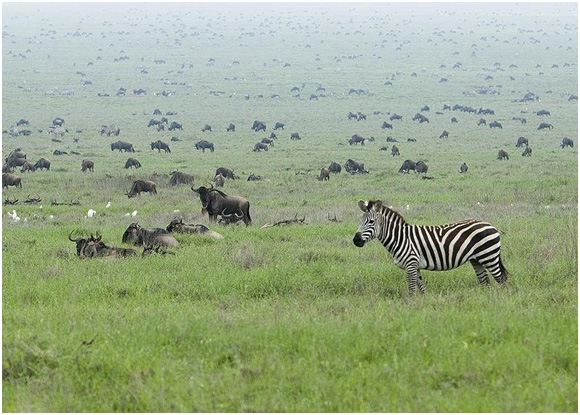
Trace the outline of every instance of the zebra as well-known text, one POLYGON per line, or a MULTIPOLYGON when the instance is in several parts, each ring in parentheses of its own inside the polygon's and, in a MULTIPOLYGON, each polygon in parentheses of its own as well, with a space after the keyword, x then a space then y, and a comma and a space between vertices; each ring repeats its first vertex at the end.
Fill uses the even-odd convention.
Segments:
POLYGON ((500 235, 498 230, 490 224, 479 220, 470 219, 439 226, 423 226, 407 224, 404 218, 397 212, 382 204, 382 200, 368 201, 359 200, 358 206, 364 213, 358 229, 354 235, 353 242, 357 247, 363 247, 366 242, 376 237, 392 255, 397 266, 402 269, 406 270, 409 295, 414 295, 417 284, 422 294, 426 291, 423 279, 419 271, 421 269, 440 271, 454 269, 469 261, 473 267, 479 284, 489 284, 488 270, 498 283, 502 284, 507 281, 509 275, 501 260, 500 251, 500 235))

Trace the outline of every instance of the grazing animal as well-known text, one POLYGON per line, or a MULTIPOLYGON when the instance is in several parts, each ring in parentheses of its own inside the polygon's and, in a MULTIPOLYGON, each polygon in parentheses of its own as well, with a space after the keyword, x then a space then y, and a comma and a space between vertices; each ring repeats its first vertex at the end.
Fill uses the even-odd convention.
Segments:
POLYGON ((171 153, 171 151, 168 144, 160 140, 158 140, 156 141, 151 143, 151 150, 157 149, 158 150, 158 154, 161 150, 164 150, 165 153, 171 153))
POLYGON ((194 176, 191 174, 184 173, 176 171, 171 173, 171 178, 169 182, 170 186, 175 186, 179 184, 193 184, 194 180, 194 176))
POLYGON ((205 153, 205 149, 209 149, 212 153, 214 150, 214 144, 210 142, 205 140, 201 140, 194 145, 197 150, 201 149, 203 153, 204 151, 205 153))
POLYGON ((81 163, 81 170, 82 172, 86 172, 88 170, 92 172, 94 172, 94 162, 88 159, 84 159, 81 163))
POLYGON ((156 184, 154 182, 146 180, 135 180, 130 191, 124 194, 131 198, 135 196, 140 196, 141 192, 148 192, 153 194, 157 194, 156 188, 156 184))
POLYGON ((397 266, 406 271, 408 291, 410 295, 415 295, 417 284, 422 294, 426 291, 424 282, 419 270, 424 269, 438 271, 454 269, 469 261, 474 268, 479 284, 489 284, 488 271, 498 283, 503 284, 508 279, 508 273, 502 262, 500 252, 501 245, 499 231, 489 223, 473 219, 437 226, 429 226, 411 225, 397 212, 384 205, 380 200, 370 201, 359 200, 358 206, 364 213, 353 239, 354 246, 361 247, 376 237, 392 255, 397 266))
POLYGON ((182 219, 174 219, 169 224, 166 229, 170 233, 201 234, 213 237, 217 239, 223 239, 222 235, 216 232, 211 230, 206 226, 202 224, 184 224, 182 219))
POLYGON ((522 156, 525 156, 530 157, 532 154, 532 148, 528 146, 527 145, 522 154, 522 156))
POLYGON ((516 146, 516 147, 520 147, 525 146, 527 147, 529 143, 528 144, 528 139, 522 136, 520 136, 517 141, 516 146))
POLYGON ((118 150, 119 152, 123 151, 128 152, 135 152, 135 151, 132 144, 128 142, 118 141, 117 142, 111 143, 110 148, 111 146, 111 151, 118 150))
POLYGON ((572 148, 574 147, 574 140, 571 139, 567 137, 564 137, 560 146, 561 146, 562 150, 563 149, 568 146, 572 148))
POLYGON ((197 189, 195 189, 192 185, 191 190, 199 195, 202 206, 202 213, 206 212, 208 213, 210 222, 216 222, 218 216, 227 217, 241 212, 243 217, 241 218, 247 226, 251 224, 250 210, 250 204, 248 200, 240 196, 229 196, 219 190, 202 186, 197 189))
POLYGON ((51 164, 50 160, 43 158, 41 158, 35 163, 34 168, 37 169, 44 170, 42 169, 50 170, 50 166, 51 164))
POLYGON ((135 167, 136 169, 142 167, 140 162, 135 158, 128 158, 125 164, 125 167, 126 169, 135 167))
POLYGON ((22 188, 21 179, 21 178, 13 174, 9 173, 3 173, 2 176, 2 187, 7 189, 10 186, 18 187, 22 188))
POLYGON ((466 163, 462 163, 460 167, 460 173, 466 173, 468 169, 468 167, 466 163))
POLYGON ((321 169, 320 174, 317 179, 320 181, 328 181, 330 178, 330 171, 327 167, 321 169))
POLYGON ((340 164, 333 161, 334 162, 331 162, 328 168, 331 173, 340 173, 342 169, 341 165, 340 164))
POLYGON ((537 130, 548 129, 553 129, 553 125, 549 123, 540 123, 537 129, 537 130))
POLYGON ((122 242, 140 246, 148 246, 153 248, 164 247, 177 247, 179 243, 167 230, 162 228, 146 229, 141 227, 137 221, 129 225, 122 237, 122 242))
POLYGON ((398 171, 398 173, 403 173, 408 174, 410 170, 415 170, 416 164, 414 161, 410 160, 406 159, 408 160, 405 160, 398 171))
POLYGON ((225 167, 218 167, 216 170, 215 175, 221 174, 224 178, 233 179, 239 179, 239 176, 235 175, 233 170, 225 167))
POLYGON ((509 160, 509 154, 505 151, 501 149, 498 152, 497 160, 509 160))

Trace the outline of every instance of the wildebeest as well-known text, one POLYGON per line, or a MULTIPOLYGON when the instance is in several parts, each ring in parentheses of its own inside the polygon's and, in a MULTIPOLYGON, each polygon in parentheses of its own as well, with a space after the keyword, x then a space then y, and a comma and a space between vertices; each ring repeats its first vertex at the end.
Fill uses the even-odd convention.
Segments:
POLYGON ((235 132, 235 125, 232 123, 231 122, 227 128, 226 127, 226 132, 235 132))
POLYGON ((37 169, 44 170, 42 169, 50 170, 50 166, 51 164, 50 160, 44 158, 40 158, 34 165, 35 169, 37 169))
POLYGON ((171 178, 169 182, 170 186, 175 186, 179 184, 192 184, 194 181, 194 175, 176 171, 171 173, 171 178))
POLYGON ((164 149, 165 153, 171 153, 171 151, 168 144, 160 140, 158 140, 156 141, 151 143, 151 150, 157 149, 159 153, 162 149, 163 151, 164 149))
POLYGON ((320 181, 330 180, 330 170, 327 168, 325 167, 321 169, 320 174, 317 179, 320 181))
POLYGON ((292 133, 291 134, 290 139, 293 140, 299 140, 302 138, 300 137, 298 132, 294 132, 292 133))
POLYGON ((408 159, 404 161, 402 165, 398 171, 400 173, 404 173, 408 174, 410 170, 415 170, 416 163, 413 161, 408 159))
POLYGON ((240 212, 242 216, 241 218, 247 226, 251 224, 250 210, 250 204, 247 199, 240 196, 229 196, 219 190, 212 188, 209 189, 203 186, 196 189, 192 186, 191 190, 199 195, 202 206, 202 214, 205 210, 209 216, 210 222, 215 222, 218 216, 227 217, 231 215, 239 216, 240 212))
POLYGON ((562 141, 561 145, 560 145, 562 149, 568 146, 573 148, 574 146, 574 140, 571 139, 567 137, 564 137, 562 140, 562 141))
POLYGON ((364 145, 365 141, 365 138, 357 134, 353 134, 355 135, 352 135, 351 139, 349 139, 349 145, 355 145, 361 143, 359 144, 364 145))
POLYGON ((528 146, 528 139, 522 136, 520 136, 517 141, 516 146, 517 147, 528 146))
POLYGON ((148 192, 153 194, 157 194, 156 188, 156 184, 152 181, 146 180, 135 180, 130 191, 124 194, 131 198, 137 195, 140 196, 141 192, 148 192))
POLYGON ((532 154, 532 148, 528 146, 527 145, 522 154, 522 156, 525 156, 530 157, 532 154))
POLYGON ((111 151, 118 150, 119 150, 119 152, 123 151, 128 152, 135 152, 135 151, 132 144, 128 142, 120 141, 116 141, 118 142, 111 143, 110 148, 111 146, 111 151))
POLYGON ((422 161, 417 161, 415 165, 415 172, 418 173, 423 173, 423 174, 427 173, 429 167, 428 164, 422 161))
POLYGON ((101 136, 105 134, 108 136, 114 135, 115 136, 119 136, 120 132, 120 128, 114 125, 102 125, 101 128, 100 132, 101 136))
POLYGON ((170 131, 176 130, 177 129, 182 130, 182 124, 181 124, 177 122, 173 121, 170 125, 168 129, 170 131))
POLYGON ((94 162, 88 159, 84 159, 81 163, 81 170, 82 172, 86 172, 86 170, 88 170, 92 172, 94 172, 94 162))
POLYGON ((72 230, 68 237, 69 240, 76 243, 77 256, 84 258, 116 256, 126 257, 130 256, 134 256, 137 254, 136 250, 129 248, 109 247, 101 240, 102 236, 98 234, 95 238, 91 233, 91 236, 87 238, 79 237, 72 240, 72 230))
POLYGON ((201 234, 213 237, 217 239, 223 239, 222 235, 216 232, 211 230, 206 226, 202 224, 184 224, 182 219, 174 219, 169 224, 166 229, 170 233, 201 234))
POLYGON ((212 131, 212 127, 208 124, 205 124, 203 128, 200 130, 203 132, 209 131, 210 132, 212 131))
POLYGON ((498 152, 497 159, 500 160, 509 160, 509 154, 507 152, 502 149, 501 148, 498 152))
POLYGON ((490 123, 489 122, 489 127, 492 128, 498 128, 503 129, 502 125, 498 121, 494 121, 490 123))
POLYGON ((328 168, 330 172, 335 173, 340 173, 342 169, 341 165, 339 163, 332 161, 334 162, 331 162, 328 168))
POLYGON ((352 159, 348 159, 345 164, 344 167, 346 171, 352 174, 359 173, 368 173, 368 171, 364 169, 364 163, 352 159))
POLYGON ((466 163, 462 163, 460 167, 460 171, 458 172, 462 173, 466 173, 468 169, 468 167, 466 163))
POLYGON ((125 164, 125 167, 126 169, 135 167, 136 169, 141 167, 141 164, 137 159, 133 158, 128 158, 125 164))
POLYGON ((261 150, 268 151, 269 148, 268 144, 260 142, 259 142, 257 143, 256 143, 252 151, 257 152, 261 150))
POLYGON ((553 129, 553 125, 549 123, 540 123, 537 129, 537 130, 546 129, 553 129))
POLYGON ((205 149, 209 149, 212 153, 214 150, 214 144, 210 142, 205 140, 201 140, 194 145, 197 150, 201 149, 203 153, 204 151, 205 153, 205 149))
POLYGON ((281 122, 276 122, 275 127, 274 125, 274 130, 282 129, 283 131, 285 124, 281 122))
POLYGON ((36 170, 35 165, 27 161, 22 165, 21 172, 25 172, 30 171, 32 172, 36 170))
POLYGON ((140 246, 148 246, 153 248, 160 247, 177 247, 180 243, 165 229, 161 228, 147 229, 143 228, 136 222, 129 225, 122 237, 122 242, 140 246))
POLYGON ((393 145, 391 151, 391 155, 394 156, 399 156, 400 154, 398 147, 395 145, 393 145))
POLYGON ((13 174, 9 173, 3 173, 2 176, 2 186, 3 188, 7 188, 10 186, 18 187, 22 188, 21 179, 21 178, 13 174))
POLYGON ((225 167, 218 167, 216 170, 215 175, 221 174, 223 177, 231 179, 239 179, 239 176, 235 175, 233 170, 225 167))

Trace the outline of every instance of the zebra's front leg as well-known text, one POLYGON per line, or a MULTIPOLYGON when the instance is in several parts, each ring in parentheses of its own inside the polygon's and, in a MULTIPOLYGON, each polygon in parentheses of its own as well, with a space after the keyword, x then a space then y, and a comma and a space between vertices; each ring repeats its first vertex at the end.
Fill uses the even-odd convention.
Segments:
POLYGON ((421 292, 425 292, 424 284, 421 276, 418 270, 418 267, 416 263, 413 263, 406 266, 407 277, 408 291, 411 296, 415 295, 417 285, 418 283, 420 288, 421 292))

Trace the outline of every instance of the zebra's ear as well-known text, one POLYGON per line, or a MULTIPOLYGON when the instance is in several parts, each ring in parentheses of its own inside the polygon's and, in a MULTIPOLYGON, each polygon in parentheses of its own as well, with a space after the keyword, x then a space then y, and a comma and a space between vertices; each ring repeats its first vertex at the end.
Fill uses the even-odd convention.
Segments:
POLYGON ((364 212, 368 211, 368 203, 367 201, 359 200, 358 203, 359 208, 364 212))

